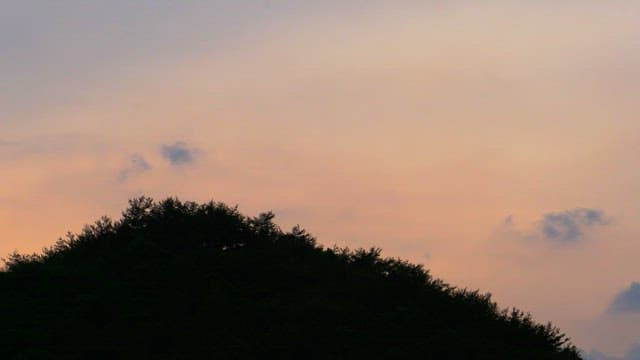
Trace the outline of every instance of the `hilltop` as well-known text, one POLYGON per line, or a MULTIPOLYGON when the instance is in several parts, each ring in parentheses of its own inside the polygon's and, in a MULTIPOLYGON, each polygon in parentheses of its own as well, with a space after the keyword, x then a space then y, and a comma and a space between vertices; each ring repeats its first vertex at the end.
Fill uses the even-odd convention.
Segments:
POLYGON ((488 294, 456 288, 430 275, 424 268, 400 259, 382 257, 379 249, 323 248, 314 237, 298 226, 287 232, 277 227, 270 212, 251 218, 222 203, 182 202, 173 198, 157 202, 143 196, 132 200, 118 221, 104 217, 77 234, 70 234, 39 254, 23 255, 15 253, 9 256, 0 275, 0 353, 1 359, 152 359, 247 359, 270 358, 359 359, 581 359, 567 337, 551 324, 540 325, 518 309, 501 310, 488 294))

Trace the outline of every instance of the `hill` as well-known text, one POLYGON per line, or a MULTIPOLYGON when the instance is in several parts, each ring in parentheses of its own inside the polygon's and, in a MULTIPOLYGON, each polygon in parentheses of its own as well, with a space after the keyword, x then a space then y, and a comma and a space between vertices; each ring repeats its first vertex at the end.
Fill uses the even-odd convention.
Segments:
POLYGON ((309 233, 297 227, 286 233, 274 224, 272 212, 249 218, 228 205, 213 202, 201 204, 171 198, 158 202, 143 197, 131 200, 120 221, 103 218, 76 235, 71 234, 37 255, 10 254, 0 277, 0 359, 243 359, 278 358, 339 359, 581 359, 576 349, 555 326, 538 324, 518 309, 500 310, 488 294, 458 289, 432 277, 420 266, 398 259, 380 257, 380 249, 354 250, 320 247, 309 233))

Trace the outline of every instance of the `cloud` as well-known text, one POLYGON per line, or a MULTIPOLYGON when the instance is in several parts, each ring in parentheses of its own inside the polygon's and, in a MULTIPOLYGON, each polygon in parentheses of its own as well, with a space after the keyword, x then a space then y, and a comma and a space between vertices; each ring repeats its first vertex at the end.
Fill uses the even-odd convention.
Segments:
MULTIPOLYGON (((636 282, 632 282, 629 288, 623 291, 617 295, 611 304, 609 308, 610 311, 618 313, 640 313, 640 283, 636 282)), ((637 350, 638 355, 640 355, 640 347, 637 350)))
POLYGON ((542 239, 550 242, 561 243, 575 243, 592 231, 597 227, 609 224, 609 220, 603 211, 595 209, 583 208, 576 208, 574 209, 556 212, 550 212, 542 215, 541 219, 534 222, 528 230, 519 230, 514 215, 507 215, 501 222, 498 228, 499 233, 510 238, 519 238, 525 240, 538 240, 542 239))
POLYGON ((195 150, 188 147, 186 143, 181 141, 178 141, 171 145, 161 145, 161 153, 163 157, 169 161, 171 165, 176 166, 190 164, 194 162, 195 158, 195 150))
POLYGON ((514 223, 514 219, 513 215, 508 215, 504 220, 503 222, 503 226, 509 227, 513 225, 514 223))
POLYGON ((593 350, 589 353, 584 353, 583 351, 583 358, 586 360, 624 360, 624 359, 616 357, 612 357, 608 356, 605 354, 596 350, 593 350))
MULTIPOLYGON (((628 288, 617 294, 608 309, 607 318, 612 319, 616 318, 620 319, 624 318, 631 323, 637 324, 637 319, 633 317, 640 315, 640 282, 632 282, 628 288), (609 316, 614 314, 616 317, 609 316)), ((621 357, 611 356, 596 350, 584 354, 585 360, 640 360, 640 343, 635 343, 629 347, 625 355, 621 357)), ((637 328, 628 328, 624 330, 620 328, 621 325, 618 321, 614 328, 611 328, 604 323, 598 325, 602 328, 600 336, 604 332, 611 331, 619 337, 622 335, 631 335, 630 339, 638 340, 637 335, 637 328)))
POLYGON ((614 357, 608 356, 605 354, 596 350, 593 350, 589 353, 584 353, 583 351, 583 358, 586 360, 625 360, 624 358, 614 357))
POLYGON ((627 354, 627 360, 640 360, 640 344, 635 344, 635 345, 631 347, 627 354))
POLYGON ((534 238, 541 238, 557 242, 568 243, 574 242, 580 239, 588 230, 598 226, 606 225, 608 223, 603 212, 601 210, 585 208, 575 208, 577 209, 567 210, 560 212, 551 212, 543 215, 543 218, 536 224, 535 229, 530 235, 534 238))
POLYGON ((631 346, 624 357, 615 357, 609 356, 603 353, 593 349, 590 353, 584 355, 585 360, 640 360, 640 344, 636 344, 631 346))
POLYGON ((640 360, 640 344, 635 344, 630 348, 628 353, 627 354, 627 360, 640 360))
POLYGON ((151 165, 140 155, 135 154, 131 157, 129 166, 121 170, 118 175, 117 180, 120 184, 125 181, 132 176, 134 176, 147 171, 151 169, 151 165))

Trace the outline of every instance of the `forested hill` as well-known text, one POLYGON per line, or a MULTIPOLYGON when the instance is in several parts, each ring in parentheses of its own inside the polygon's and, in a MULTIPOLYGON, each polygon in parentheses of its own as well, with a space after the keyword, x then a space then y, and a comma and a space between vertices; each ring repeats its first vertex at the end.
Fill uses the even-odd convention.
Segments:
POLYGON ((381 257, 378 249, 365 250, 329 249, 317 245, 313 237, 297 227, 286 233, 275 225, 271 212, 250 218, 221 203, 198 204, 170 198, 158 203, 148 198, 133 199, 120 220, 101 219, 76 235, 70 235, 38 255, 10 255, 0 276, 0 359, 425 359, 581 359, 577 351, 556 327, 538 324, 518 310, 501 310, 486 294, 454 288, 432 277, 421 267, 402 260, 381 257))

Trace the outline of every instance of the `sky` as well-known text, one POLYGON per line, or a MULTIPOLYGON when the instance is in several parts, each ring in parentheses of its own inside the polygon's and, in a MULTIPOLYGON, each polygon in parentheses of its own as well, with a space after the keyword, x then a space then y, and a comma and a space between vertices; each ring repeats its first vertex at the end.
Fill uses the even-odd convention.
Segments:
POLYGON ((209 1, 51 1, 7 0, 0 14, 0 252, 35 252, 104 215, 118 217, 130 198, 144 194, 159 199, 174 195, 183 200, 227 202, 249 215, 273 209, 277 223, 286 229, 300 223, 326 246, 381 247, 384 254, 423 264, 434 275, 454 285, 490 292, 501 307, 517 306, 541 322, 553 321, 593 360, 640 359, 640 221, 640 168, 635 166, 640 155, 640 21, 640 3, 631 0, 533 1, 364 1, 213 0, 209 1))

